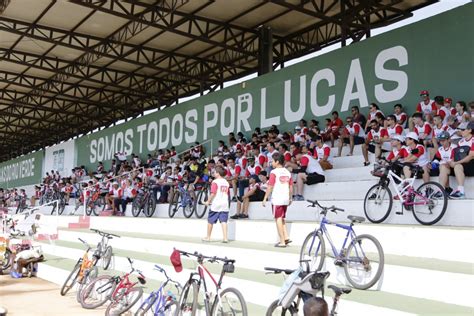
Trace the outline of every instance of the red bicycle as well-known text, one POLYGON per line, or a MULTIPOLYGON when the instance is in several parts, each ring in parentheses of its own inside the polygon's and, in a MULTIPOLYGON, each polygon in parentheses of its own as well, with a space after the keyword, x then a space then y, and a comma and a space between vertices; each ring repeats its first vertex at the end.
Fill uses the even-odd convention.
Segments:
POLYGON ((133 267, 133 261, 127 257, 131 267, 131 271, 122 276, 112 276, 106 275, 100 276, 93 280, 83 291, 81 298, 81 307, 88 309, 93 309, 102 306, 108 301, 111 301, 107 308, 105 315, 119 315, 131 309, 139 300, 143 294, 143 288, 136 285, 140 282, 143 286, 146 282, 145 278, 141 272, 133 267), (131 282, 130 277, 133 273, 137 273, 138 282, 131 282))

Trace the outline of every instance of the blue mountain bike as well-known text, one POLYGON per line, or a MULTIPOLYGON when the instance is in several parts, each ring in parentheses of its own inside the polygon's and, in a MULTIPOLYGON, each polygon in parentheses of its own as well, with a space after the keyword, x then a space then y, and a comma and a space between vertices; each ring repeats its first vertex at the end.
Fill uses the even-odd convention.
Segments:
POLYGON ((328 211, 336 213, 339 211, 344 213, 344 210, 334 206, 326 207, 321 206, 317 201, 307 200, 311 204, 307 207, 314 207, 318 206, 321 210, 320 214, 323 215, 320 226, 308 235, 303 243, 300 253, 300 262, 310 262, 311 271, 319 271, 322 269, 326 255, 325 241, 323 236, 325 235, 330 244, 333 255, 335 259, 335 265, 344 268, 346 278, 353 287, 359 289, 367 289, 373 286, 379 279, 383 271, 384 265, 384 253, 382 247, 376 238, 368 234, 356 235, 353 227, 355 223, 361 223, 365 221, 364 217, 355 216, 349 215, 350 225, 345 225, 331 222, 325 218, 328 211), (335 247, 327 229, 326 225, 332 225, 347 231, 345 238, 340 250, 335 247))
POLYGON ((170 193, 169 212, 169 217, 172 219, 181 207, 183 209, 183 213, 186 218, 190 218, 193 215, 195 207, 196 199, 193 193, 191 193, 189 189, 189 185, 185 185, 185 184, 181 182, 176 185, 176 188, 170 193))
POLYGON ((165 270, 157 265, 155 265, 155 270, 163 273, 166 278, 166 281, 162 283, 162 284, 158 290, 152 292, 144 301, 138 309, 135 314, 135 316, 153 315, 154 316, 168 316, 175 315, 178 308, 177 298, 182 290, 181 285, 177 282, 169 278, 165 270), (165 288, 168 284, 172 284, 176 287, 177 291, 176 296, 169 291, 165 294, 165 288))

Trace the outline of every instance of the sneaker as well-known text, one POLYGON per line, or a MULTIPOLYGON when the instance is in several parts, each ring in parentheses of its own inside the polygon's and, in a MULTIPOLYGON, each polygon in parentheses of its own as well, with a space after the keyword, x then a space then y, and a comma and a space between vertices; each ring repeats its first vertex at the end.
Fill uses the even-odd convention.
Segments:
POLYGON ((363 165, 365 166, 369 166, 370 164, 370 162, 364 162, 363 165))
POLYGON ((232 219, 239 219, 240 217, 240 215, 239 214, 235 214, 235 215, 229 217, 232 219))
POLYGON ((452 193, 451 193, 450 197, 456 199, 463 199, 465 198, 465 194, 463 193, 458 190, 457 190, 452 193))
POLYGON ((301 195, 296 195, 294 199, 296 201, 304 201, 304 197, 301 195))
POLYGON ((248 215, 244 214, 240 214, 239 217, 241 219, 247 219, 250 217, 248 215))

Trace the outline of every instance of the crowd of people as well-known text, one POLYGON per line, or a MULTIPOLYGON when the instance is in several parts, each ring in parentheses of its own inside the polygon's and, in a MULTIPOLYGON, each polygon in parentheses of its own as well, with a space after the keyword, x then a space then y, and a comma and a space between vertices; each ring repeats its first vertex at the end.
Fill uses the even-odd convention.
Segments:
MULTIPOLYGON (((116 215, 123 215, 127 206, 145 186, 152 190, 158 203, 167 203, 177 183, 184 183, 193 197, 196 190, 208 185, 215 175, 216 168, 222 167, 225 172, 223 178, 229 183, 232 201, 237 203, 237 213, 231 219, 247 218, 250 202, 263 201, 268 190, 275 152, 283 157, 282 167, 289 171, 294 187, 291 199, 295 201, 304 200, 304 186, 325 182, 325 172, 337 166, 334 157, 341 157, 343 146, 349 146, 348 156, 353 155, 355 145, 362 145, 363 160, 361 164, 369 166, 369 152, 374 153, 377 159, 384 158, 390 162, 398 161, 403 164, 401 171, 404 177, 411 177, 411 166, 418 166, 424 169, 422 177, 425 182, 432 176, 439 176, 440 182, 452 198, 465 198, 464 186, 465 176, 474 176, 474 147, 472 138, 474 107, 474 101, 467 105, 462 100, 453 104, 453 99, 436 96, 432 101, 427 90, 420 92, 421 99, 412 115, 405 113, 402 104, 394 104, 392 113, 383 113, 375 102, 371 104, 366 118, 355 105, 351 109, 351 114, 343 121, 335 110, 330 118, 326 119, 324 128, 320 127, 317 120, 308 121, 301 119, 293 131, 282 131, 275 125, 264 131, 256 127, 248 140, 243 133, 230 133, 227 140, 220 140, 217 149, 211 153, 205 153, 205 147, 197 143, 182 154, 177 155, 175 148, 161 149, 149 154, 144 162, 136 155, 118 152, 107 170, 101 161, 94 171, 87 171, 83 166, 74 168, 68 178, 61 177, 57 171, 47 173, 41 185, 35 188, 35 194, 31 199, 32 206, 48 191, 60 191, 68 201, 84 188, 92 188, 106 197, 107 205, 116 215), (449 175, 455 176, 457 185, 453 190, 449 181, 449 175)), ((24 191, 0 189, 0 202, 11 203, 16 195, 22 195, 24 191)))

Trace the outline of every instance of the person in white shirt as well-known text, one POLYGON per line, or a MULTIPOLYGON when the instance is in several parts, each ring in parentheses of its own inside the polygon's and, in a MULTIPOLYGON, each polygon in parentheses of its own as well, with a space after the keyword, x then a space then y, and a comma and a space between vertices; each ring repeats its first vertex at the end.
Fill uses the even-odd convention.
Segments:
MULTIPOLYGON (((433 160, 432 165, 431 172, 433 176, 437 176, 436 171, 438 168, 439 174, 439 183, 444 187, 446 192, 449 194, 453 191, 452 190, 449 185, 449 176, 451 172, 451 168, 450 163, 454 158, 454 149, 458 146, 450 144, 450 135, 448 131, 443 131, 436 136, 436 137, 441 146, 439 146, 433 160)), ((436 197, 442 198, 441 192, 438 192, 436 197)))
POLYGON ((286 226, 286 217, 287 207, 292 204, 293 184, 291 174, 287 169, 283 168, 284 162, 284 156, 277 152, 272 155, 272 164, 273 170, 271 171, 267 189, 262 204, 265 208, 268 197, 271 195, 271 200, 278 233, 280 239, 279 243, 275 243, 275 247, 284 248, 292 241, 289 238, 286 226))
POLYGON ((223 243, 228 243, 227 229, 227 225, 229 209, 229 190, 230 186, 228 182, 225 178, 227 171, 221 166, 217 166, 213 175, 215 179, 212 181, 211 186, 210 195, 208 199, 204 204, 211 207, 208 215, 207 236, 201 240, 206 242, 210 241, 213 226, 218 220, 221 224, 223 233, 223 243))
POLYGON ((342 149, 345 143, 350 145, 350 151, 348 156, 353 156, 354 145, 359 145, 365 143, 365 134, 364 130, 360 124, 353 122, 352 117, 347 117, 346 122, 347 124, 343 130, 342 134, 340 135, 339 142, 338 156, 336 157, 341 157, 342 149))

